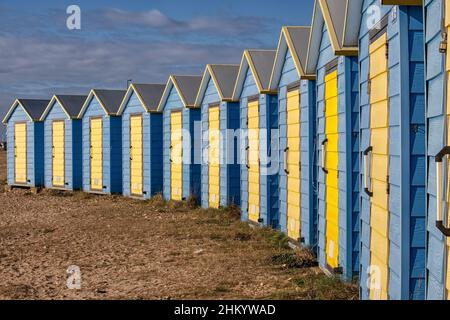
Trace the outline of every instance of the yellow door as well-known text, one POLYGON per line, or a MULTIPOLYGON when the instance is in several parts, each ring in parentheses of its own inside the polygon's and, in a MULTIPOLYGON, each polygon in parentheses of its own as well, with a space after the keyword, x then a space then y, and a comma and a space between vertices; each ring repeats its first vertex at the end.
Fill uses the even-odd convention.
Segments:
POLYGON ((52 185, 55 187, 65 187, 65 125, 63 119, 62 121, 54 121, 52 124, 52 153, 52 185))
POLYGON ((91 190, 103 191, 103 137, 102 118, 92 118, 90 121, 90 156, 91 190))
POLYGON ((182 168, 183 165, 182 160, 183 155, 182 128, 182 112, 172 112, 171 115, 171 159, 171 199, 176 200, 182 200, 182 187, 183 189, 182 176, 183 171, 182 168))
POLYGON ((301 188, 300 190, 301 169, 300 158, 301 154, 300 143, 300 97, 299 90, 294 90, 287 93, 287 146, 285 156, 287 157, 286 161, 287 167, 285 168, 287 177, 287 224, 288 236, 293 239, 300 239, 301 221, 301 188))
POLYGON ((209 168, 209 206, 213 208, 218 208, 220 204, 220 119, 220 113, 218 105, 217 107, 209 107, 209 152, 208 156, 209 168))
POLYGON ((130 118, 130 182, 131 194, 133 195, 142 196, 143 192, 143 140, 142 115, 131 115, 130 118))
POLYGON ((339 194, 338 161, 339 154, 338 151, 339 142, 338 131, 338 93, 337 70, 326 75, 325 80, 325 108, 326 126, 325 130, 327 142, 326 147, 326 168, 328 172, 326 175, 326 259, 328 266, 333 269, 338 267, 339 247, 339 194))
POLYGON ((389 203, 388 186, 389 164, 389 113, 388 90, 388 62, 386 57, 387 47, 387 35, 385 34, 373 42, 369 47, 370 61, 370 125, 371 131, 370 138, 372 149, 372 153, 370 163, 370 185, 372 194, 371 201, 371 240, 370 244, 371 256, 371 265, 374 269, 373 274, 377 275, 378 279, 372 279, 373 283, 370 290, 370 299, 388 299, 388 293, 389 221, 389 203))
POLYGON ((27 123, 16 123, 14 126, 14 153, 15 159, 14 164, 15 178, 15 182, 21 184, 27 184, 27 123))
POLYGON ((248 166, 248 207, 249 221, 258 222, 260 215, 260 186, 259 157, 259 107, 259 103, 257 100, 248 103, 248 160, 247 158, 248 166))

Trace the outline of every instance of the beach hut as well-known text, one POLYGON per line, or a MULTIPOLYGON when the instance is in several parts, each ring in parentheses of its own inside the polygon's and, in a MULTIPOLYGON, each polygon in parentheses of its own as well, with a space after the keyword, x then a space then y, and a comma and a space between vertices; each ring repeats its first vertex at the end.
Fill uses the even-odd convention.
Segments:
POLYGON ((449 207, 448 203, 450 188, 448 183, 450 144, 449 128, 450 112, 448 90, 450 65, 448 53, 448 39, 450 23, 450 4, 443 0, 431 0, 425 2, 424 8, 425 14, 425 20, 426 87, 427 143, 427 169, 428 174, 427 195, 427 280, 427 299, 434 300, 450 300, 450 234, 449 207))
POLYGON ((270 81, 270 90, 278 90, 278 95, 280 150, 279 184, 280 222, 280 229, 292 239, 299 244, 314 248, 317 244, 316 229, 317 203, 316 205, 317 194, 315 186, 316 182, 315 147, 315 132, 316 90, 315 73, 307 74, 305 69, 307 51, 311 27, 283 27, 280 36, 275 60, 270 81))
POLYGON ((233 94, 233 100, 240 101, 241 153, 240 157, 241 169, 240 177, 241 185, 241 220, 275 228, 279 228, 278 177, 279 166, 278 159, 279 152, 278 145, 278 105, 277 90, 269 91, 269 83, 276 52, 275 50, 244 50, 233 94))
MULTIPOLYGON (((360 291, 362 299, 423 299, 426 287, 425 282, 426 275, 425 260, 426 233, 425 216, 426 209, 425 192, 425 107, 423 13, 421 1, 389 1, 371 0, 364 0, 360 10, 352 9, 352 14, 347 14, 351 27, 345 28, 344 38, 359 38, 360 135, 361 183, 361 260, 360 291), (359 26, 355 26, 355 19, 360 21, 359 26)), ((442 105, 432 105, 436 110, 442 105)), ((438 126, 435 130, 442 132, 438 126)))
POLYGON ((352 27, 351 10, 358 1, 350 1, 351 5, 347 7, 346 1, 320 1, 315 2, 306 66, 306 73, 316 73, 317 106, 316 115, 317 130, 316 134, 318 195, 318 257, 320 267, 328 273, 339 274, 348 281, 358 274, 359 268, 359 162, 358 158, 359 146, 359 102, 358 79, 357 38, 342 38, 342 31, 352 27), (350 14, 345 20, 347 9, 350 14))
POLYGON ((238 71, 240 65, 228 65, 208 64, 205 69, 203 77, 196 100, 195 105, 201 108, 202 134, 202 148, 203 152, 201 172, 201 204, 203 208, 212 208, 227 207, 232 204, 240 205, 240 168, 237 162, 238 142, 235 138, 236 131, 239 129, 240 117, 239 103, 232 100, 232 95, 238 71))
POLYGON ((36 188, 44 186, 44 130, 43 123, 39 120, 50 100, 16 99, 3 119, 7 132, 7 182, 9 186, 14 186, 36 188))
POLYGON ((122 117, 122 185, 123 195, 133 197, 144 199, 148 199, 152 196, 162 192, 163 172, 162 115, 157 109, 160 100, 165 87, 165 85, 159 84, 137 84, 131 83, 119 109, 118 115, 122 117))
POLYGON ((82 140, 81 121, 77 117, 87 97, 78 95, 54 95, 47 106, 40 119, 44 124, 44 184, 46 188, 51 188, 67 190, 74 190, 81 189, 82 185, 82 140))
POLYGON ((78 116, 82 123, 82 156, 83 174, 82 185, 83 191, 94 193, 105 194, 122 193, 122 142, 121 117, 116 115, 126 92, 125 90, 108 90, 92 89, 89 94, 78 116))
POLYGON ((195 106, 195 99, 203 76, 181 76, 171 75, 168 80, 162 97, 158 107, 158 111, 163 113, 163 195, 166 200, 186 200, 190 197, 200 201, 201 181, 201 112, 200 108, 195 106))

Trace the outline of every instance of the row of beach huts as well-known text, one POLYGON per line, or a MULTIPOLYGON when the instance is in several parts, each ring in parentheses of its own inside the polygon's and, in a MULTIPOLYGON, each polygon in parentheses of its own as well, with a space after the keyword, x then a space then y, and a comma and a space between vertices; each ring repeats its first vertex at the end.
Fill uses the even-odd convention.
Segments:
POLYGON ((450 153, 449 137, 450 104, 447 100, 449 63, 447 59, 447 36, 450 23, 450 2, 442 0, 316 0, 311 26, 282 27, 277 50, 245 50, 239 65, 207 64, 203 76, 171 75, 166 84, 130 84, 127 91, 92 89, 88 96, 54 95, 50 101, 17 99, 9 110, 3 121, 7 126, 8 160, 8 185, 13 186, 41 187, 109 194, 114 193, 145 199, 161 193, 166 200, 185 200, 196 197, 205 209, 239 205, 243 221, 282 230, 296 245, 312 248, 316 253, 321 267, 325 272, 341 275, 344 280, 359 279, 361 299, 444 299, 450 298, 449 211, 450 172, 447 157, 450 153))

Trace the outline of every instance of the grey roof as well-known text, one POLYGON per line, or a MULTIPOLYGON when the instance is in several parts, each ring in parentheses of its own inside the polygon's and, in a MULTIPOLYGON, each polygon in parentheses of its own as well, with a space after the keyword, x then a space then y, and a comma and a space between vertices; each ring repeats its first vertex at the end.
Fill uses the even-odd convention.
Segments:
POLYGON ((66 110, 70 117, 74 118, 77 117, 87 97, 88 96, 76 95, 55 95, 58 100, 60 101, 63 106, 62 107, 66 110))
POLYGON ((132 84, 139 95, 143 100, 148 111, 156 111, 157 108, 165 88, 165 84, 132 84))
POLYGON ((287 31, 292 41, 293 46, 298 58, 299 58, 302 67, 304 71, 306 65, 307 53, 307 49, 308 47, 311 28, 309 27, 286 27, 286 31, 287 31))
POLYGON ((127 91, 123 90, 111 90, 97 89, 93 89, 98 98, 100 99, 102 104, 106 109, 109 114, 116 114, 118 111, 122 101, 127 91))
POLYGON ((176 76, 174 75, 173 77, 175 80, 181 93, 183 96, 188 107, 189 106, 193 106, 195 103, 196 96, 198 92, 201 83, 202 77, 203 76, 176 76))
POLYGON ((268 89, 269 85, 270 78, 276 54, 276 50, 247 50, 250 56, 256 70, 257 75, 261 82, 263 89, 268 89))
POLYGON ((239 70, 239 65, 210 65, 211 68, 217 81, 221 91, 224 99, 231 99, 233 94, 233 90, 239 70))
POLYGON ((45 110, 50 101, 51 100, 45 100, 25 99, 18 99, 18 100, 23 107, 33 120, 38 121, 45 110))
POLYGON ((326 3, 329 9, 330 16, 334 27, 337 39, 339 44, 342 45, 342 38, 344 30, 346 13, 347 4, 347 0, 325 0, 326 3))

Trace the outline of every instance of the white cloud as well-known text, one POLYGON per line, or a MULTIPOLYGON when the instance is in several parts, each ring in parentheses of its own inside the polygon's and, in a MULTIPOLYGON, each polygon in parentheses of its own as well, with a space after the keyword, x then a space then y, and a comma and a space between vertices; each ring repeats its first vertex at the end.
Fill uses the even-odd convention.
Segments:
POLYGON ((104 16, 109 22, 133 25, 137 25, 159 29, 163 32, 171 34, 173 33, 192 32, 225 35, 230 35, 258 33, 262 33, 267 29, 269 21, 256 17, 238 17, 204 16, 194 17, 189 20, 184 21, 173 19, 169 17, 157 9, 153 9, 148 11, 136 12, 126 11, 119 9, 109 9, 104 12, 104 16))

